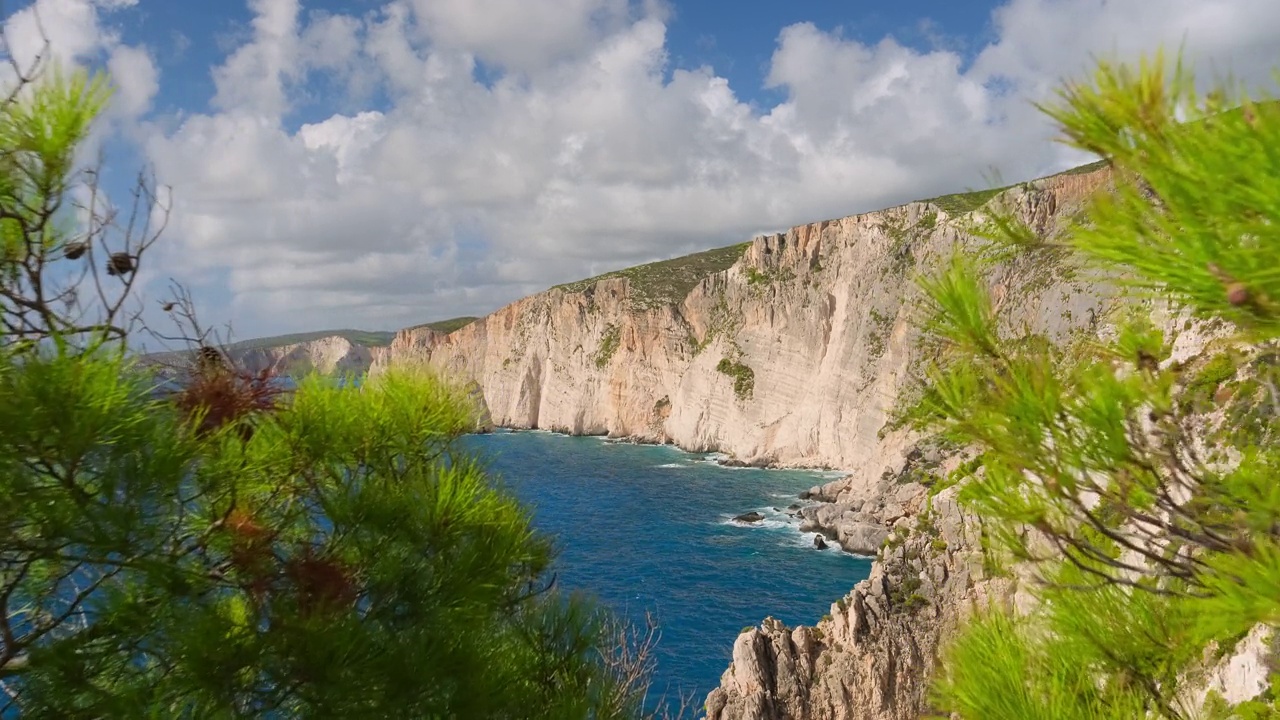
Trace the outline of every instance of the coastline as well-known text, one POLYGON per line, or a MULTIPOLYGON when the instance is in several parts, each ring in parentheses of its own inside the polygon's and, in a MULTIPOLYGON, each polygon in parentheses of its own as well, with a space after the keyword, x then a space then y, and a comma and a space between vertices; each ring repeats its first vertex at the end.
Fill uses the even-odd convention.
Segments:
MULTIPOLYGON (((822 539, 822 543, 814 542, 813 547, 818 551, 829 549, 860 559, 874 559, 879 549, 892 530, 893 522, 876 517, 870 506, 865 513, 861 507, 851 514, 850 508, 825 494, 825 489, 833 485, 844 485, 853 472, 824 467, 783 465, 734 461, 732 456, 719 450, 689 450, 674 442, 655 442, 639 436, 611 436, 606 433, 575 433, 542 428, 520 428, 494 425, 484 434, 519 433, 539 433, 574 438, 598 438, 601 442, 658 447, 670 447, 689 455, 721 455, 713 463, 725 469, 748 469, 810 473, 822 482, 796 494, 785 509, 770 506, 776 511, 796 520, 796 533, 802 536, 811 534, 822 539)), ((902 505, 882 501, 898 499, 904 503, 921 494, 923 487, 915 484, 903 498, 882 497, 881 506, 898 507, 902 505)), ((741 510, 743 515, 763 508, 741 510)), ((751 527, 753 523, 736 523, 743 527, 751 527)))
POLYGON ((825 465, 810 465, 801 463, 780 463, 772 460, 764 459, 745 461, 737 459, 734 455, 717 447, 695 448, 685 447, 672 440, 658 441, 639 435, 611 435, 607 433, 575 432, 559 429, 497 425, 490 425, 486 430, 474 434, 505 432, 525 432, 544 433, 572 437, 584 437, 599 438, 607 442, 663 447, 673 447, 688 454, 718 454, 724 457, 716 462, 723 467, 822 473, 832 473, 830 480, 844 480, 853 476, 856 471, 825 465))

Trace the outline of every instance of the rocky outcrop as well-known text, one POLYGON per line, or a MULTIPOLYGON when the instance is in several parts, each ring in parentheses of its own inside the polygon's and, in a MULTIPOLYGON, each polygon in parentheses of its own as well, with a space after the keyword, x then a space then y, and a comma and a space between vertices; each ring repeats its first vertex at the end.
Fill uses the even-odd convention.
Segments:
MULTIPOLYGON (((1032 568, 1015 563, 1010 569, 990 561, 983 548, 981 521, 957 504, 958 484, 945 488, 897 520, 876 554, 869 578, 831 606, 829 614, 814 626, 789 628, 772 617, 740 634, 734 644, 731 664, 705 702, 706 720, 913 720, 932 716, 928 692, 940 651, 976 610, 998 608, 1018 614, 1034 611, 1038 602, 1032 592, 1032 568)), ((1179 705, 1186 717, 1201 717, 1209 696, 1234 705, 1257 697, 1267 691, 1280 644, 1271 627, 1261 623, 1231 647, 1206 647, 1205 660, 1179 683, 1179 705)), ((844 504, 881 505, 904 489, 917 496, 917 489, 906 485, 874 488, 866 498, 852 493, 844 504)), ((945 473, 955 469, 959 458, 952 457, 941 466, 945 473)))
MULTIPOLYGON (((734 645, 731 666, 706 701, 707 720, 906 720, 920 717, 927 709, 927 683, 939 648, 974 608, 1016 602, 1017 584, 1011 577, 989 577, 982 556, 979 524, 955 503, 956 486, 932 497, 929 510, 901 520, 878 552, 870 577, 831 606, 830 614, 813 627, 788 628, 773 618, 740 634, 734 645)), ((876 503, 884 498, 875 492, 859 501, 876 503)))
POLYGON ((367 372, 372 362, 372 351, 370 347, 354 343, 342 336, 331 336, 298 343, 277 346, 240 349, 232 348, 229 352, 238 365, 252 372, 273 369, 283 374, 303 374, 313 370, 325 375, 362 374, 367 372))

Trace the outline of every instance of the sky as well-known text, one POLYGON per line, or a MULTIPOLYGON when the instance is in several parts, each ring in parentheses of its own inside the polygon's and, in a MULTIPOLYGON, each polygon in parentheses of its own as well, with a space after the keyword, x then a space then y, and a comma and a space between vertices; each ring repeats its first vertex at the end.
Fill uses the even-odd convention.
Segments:
POLYGON ((388 330, 459 315, 481 315, 553 285, 632 265, 735 243, 798 224, 873 210, 911 200, 1051 174, 1091 159, 1055 142, 1055 130, 1036 108, 1069 78, 1083 78, 1096 58, 1131 62, 1161 47, 1182 53, 1204 83, 1228 76, 1254 90, 1273 94, 1280 61, 1280 1, 1260 0, 393 0, 30 0, 2 5, 8 50, 21 64, 39 49, 40 27, 59 63, 106 70, 116 90, 86 146, 103 159, 107 191, 122 202, 137 171, 150 168, 170 201, 167 226, 140 270, 141 297, 154 309, 173 280, 189 287, 205 324, 230 327, 235 339, 322 329, 388 330))

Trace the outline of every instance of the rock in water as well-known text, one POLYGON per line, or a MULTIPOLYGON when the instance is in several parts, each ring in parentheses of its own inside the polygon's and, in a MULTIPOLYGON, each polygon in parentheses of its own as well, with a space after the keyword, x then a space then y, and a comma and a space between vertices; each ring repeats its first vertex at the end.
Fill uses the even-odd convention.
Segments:
POLYGON ((750 523, 756 523, 762 521, 765 517, 759 512, 753 511, 739 515, 734 518, 735 522, 750 523))
POLYGON ((814 541, 814 547, 819 550, 825 550, 828 546, 821 534, 815 536, 814 541))

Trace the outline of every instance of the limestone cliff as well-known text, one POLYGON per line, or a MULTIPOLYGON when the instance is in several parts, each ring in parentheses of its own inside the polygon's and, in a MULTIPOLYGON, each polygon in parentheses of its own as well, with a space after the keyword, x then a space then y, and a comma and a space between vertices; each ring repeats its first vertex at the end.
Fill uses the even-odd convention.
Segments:
MULTIPOLYGON (((547 291, 516 302, 453 333, 403 330, 386 349, 374 350, 373 372, 392 363, 425 362, 461 380, 478 382, 496 425, 632 437, 644 441, 671 442, 690 450, 724 452, 745 463, 851 469, 860 483, 874 482, 885 466, 900 462, 907 439, 882 432, 891 408, 917 361, 909 316, 914 290, 910 278, 915 267, 934 264, 968 239, 965 227, 975 218, 949 214, 954 202, 921 203, 797 227, 785 233, 755 238, 732 266, 699 279, 687 293, 662 298, 652 287, 659 279, 625 274, 547 291)), ((1051 268, 1011 268, 1010 272, 1045 274, 1040 290, 1009 303, 1015 316, 1042 321, 1057 332, 1086 320, 1098 305, 1093 291, 1084 280, 1053 276, 1051 268)), ((1062 175, 1009 190, 1002 196, 1038 227, 1045 228, 1105 180, 1105 171, 1062 175)))
POLYGON ((368 370, 372 361, 372 347, 356 343, 344 337, 335 335, 296 343, 273 346, 242 348, 231 348, 230 353, 239 366, 254 372, 272 368, 284 374, 301 374, 314 370, 324 375, 362 374, 368 370))

